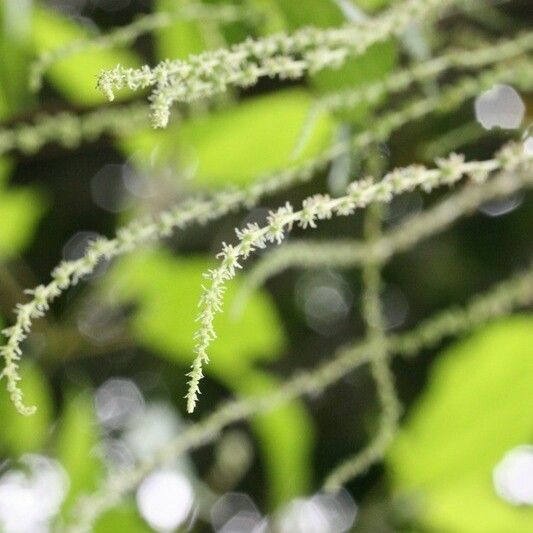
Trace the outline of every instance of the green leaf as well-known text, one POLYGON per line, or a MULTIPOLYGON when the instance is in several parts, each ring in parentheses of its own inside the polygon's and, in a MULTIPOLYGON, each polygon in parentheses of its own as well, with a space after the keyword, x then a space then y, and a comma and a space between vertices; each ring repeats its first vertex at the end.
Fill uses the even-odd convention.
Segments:
MULTIPOLYGON (((97 77, 101 70, 114 68, 119 63, 125 66, 140 67, 140 61, 133 52, 123 49, 103 50, 90 49, 63 59, 51 67, 47 73, 47 77, 62 94, 71 101, 78 104, 89 105, 99 104, 107 100, 96 87, 97 77)), ((75 40, 85 39, 90 36, 89 32, 81 25, 53 10, 36 4, 33 13, 32 30, 30 46, 35 55, 64 46, 75 40)), ((119 99, 129 97, 128 91, 121 91, 116 95, 119 99)))
POLYGON ((276 0, 280 10, 283 12, 288 23, 288 29, 291 31, 303 26, 332 27, 342 24, 344 20, 342 13, 332 0, 325 1, 323 0, 307 0, 303 2, 300 0, 276 0))
MULTIPOLYGON (((294 163, 290 158, 313 100, 303 89, 277 91, 273 94, 247 99, 237 106, 224 109, 183 123, 160 132, 147 131, 133 137, 122 145, 131 153, 142 154, 147 161, 156 147, 162 160, 172 160, 178 152, 183 165, 183 159, 198 163, 194 183, 201 186, 246 185, 262 174, 281 170, 294 163)), ((305 160, 323 150, 331 141, 333 125, 331 118, 324 114, 319 119, 307 144, 298 161, 305 160)))
MULTIPOLYGON (((204 273, 215 263, 203 257, 184 258, 176 257, 164 249, 125 257, 116 263, 108 278, 120 301, 136 301, 139 305, 132 319, 133 332, 137 340, 162 355, 185 365, 190 364, 194 346, 194 334, 199 326, 196 320, 204 273)), ((211 346, 212 360, 206 370, 218 376, 236 374, 249 368, 254 361, 271 360, 276 357, 284 346, 285 340, 271 299, 263 292, 255 294, 242 318, 233 321, 227 312, 219 314, 215 320, 218 337, 211 346)), ((236 291, 237 283, 229 283, 225 299, 227 310, 236 291)))
POLYGON ((35 231, 36 225, 44 213, 46 208, 46 203, 41 193, 36 189, 28 187, 20 188, 4 188, 1 184, 2 179, 0 179, 0 212, 3 222, 0 226, 0 258, 4 259, 21 251, 30 243, 35 231))
MULTIPOLYGON (((180 20, 170 26, 159 29, 155 33, 155 42, 156 56, 161 60, 179 58, 184 58, 191 54, 197 54, 203 51, 208 47, 205 41, 205 35, 199 23, 188 20, 180 20)), ((155 7, 157 11, 172 12, 175 8, 180 8, 191 2, 188 0, 183 0, 178 4, 173 0, 156 0, 155 7)))
POLYGON ((2 429, 0 433, 0 452, 16 457, 24 453, 40 451, 48 437, 51 420, 52 402, 49 387, 43 375, 35 365, 24 361, 20 367, 20 374, 22 378, 20 382, 20 387, 23 391, 26 404, 38 406, 38 410, 33 416, 27 417, 20 415, 13 407, 3 383, 0 389, 0 418, 2 425, 2 429))
MULTIPOLYGON (((113 290, 120 301, 133 301, 138 304, 131 320, 133 334, 139 343, 155 353, 186 366, 190 365, 193 356, 194 338, 198 325, 195 319, 198 311, 197 306, 201 290, 202 274, 214 264, 205 258, 178 258, 163 250, 137 254, 120 260, 110 273, 105 290, 113 290)), ((239 283, 238 278, 229 283, 225 297, 226 312, 218 315, 215 321, 217 336, 210 349, 211 361, 204 371, 241 396, 274 390, 279 384, 276 379, 256 366, 256 362, 276 359, 286 343, 271 299, 263 292, 259 292, 251 299, 243 316, 235 321, 231 319, 228 311, 239 283)), ((309 481, 311 446, 313 438, 311 421, 302 403, 295 402, 255 419, 252 425, 258 436, 265 463, 269 485, 268 495, 273 506, 309 490, 309 481)))
POLYGON ((442 353, 432 370, 427 388, 410 417, 387 458, 398 493, 413 496, 421 507, 419 522, 431 531, 451 531, 475 533, 528 532, 533 531, 533 509, 516 507, 497 496, 492 483, 492 471, 505 453, 516 446, 530 442, 533 435, 532 401, 533 379, 533 318, 518 315, 487 327, 442 353))
MULTIPOLYGON (((312 84, 320 92, 328 93, 344 89, 360 87, 377 81, 386 77, 393 69, 397 63, 398 49, 397 44, 391 40, 372 45, 364 55, 349 59, 340 69, 326 69, 312 77, 312 84)), ((368 118, 370 111, 382 102, 376 102, 371 105, 366 102, 362 102, 355 107, 339 114, 342 118, 365 126, 365 122, 368 118)), ((385 95, 382 100, 386 99, 385 95)))
MULTIPOLYGON (((280 10, 284 13, 290 29, 293 30, 303 26, 332 27, 336 27, 348 22, 345 15, 338 5, 341 3, 334 0, 306 0, 304 3, 299 0, 275 0, 278 5, 280 10)), ((391 3, 391 0, 347 0, 346 3, 352 2, 354 7, 358 7, 363 11, 370 13, 382 8, 391 3)))
POLYGON ((256 8, 262 17, 262 23, 259 29, 262 35, 266 35, 274 33, 287 31, 287 21, 282 9, 276 0, 247 0, 247 4, 248 4, 256 8))
MULTIPOLYGON (((250 30, 244 21, 237 21, 230 23, 223 23, 214 19, 188 20, 182 18, 169 26, 154 31, 156 57, 160 60, 179 58, 185 58, 192 54, 198 54, 208 49, 214 49, 224 47, 236 42, 240 42, 248 36, 250 30)), ((155 0, 155 10, 163 12, 172 12, 177 9, 181 9, 185 6, 198 4, 198 0, 182 0, 178 3, 174 0, 155 0)), ((227 0, 212 0, 203 3, 207 6, 227 4, 227 0)))
POLYGON ((389 6, 392 2, 392 0, 354 0, 357 5, 362 9, 370 13, 389 6))
POLYGON ((131 503, 125 503, 108 511, 99 518, 93 529, 94 533, 114 533, 121 531, 132 533, 149 533, 153 531, 149 526, 144 523, 138 514, 135 506, 131 503))
POLYGON ((27 71, 29 55, 26 47, 31 30, 31 3, 12 1, 0 2, 0 48, 1 52, 0 71, 0 118, 5 118, 27 109, 32 102, 32 98, 28 89, 27 71))
MULTIPOLYGON (((371 83, 384 77, 396 66, 398 53, 396 43, 392 41, 375 43, 363 55, 353 58, 349 58, 340 69, 326 69, 311 77, 312 86, 320 92, 326 92, 337 91, 343 88, 354 88, 361 85, 371 83)), ((333 0, 311 0, 304 2, 297 0, 278 0, 280 8, 284 13, 292 30, 304 26, 311 25, 321 27, 334 27, 339 26, 347 22, 345 16, 333 0)), ((356 109, 345 117, 359 122, 367 117, 368 104, 362 104, 356 109)), ((370 8, 375 9, 385 2, 381 0, 372 0, 359 5, 364 10, 370 8)))
POLYGON ((8 187, 7 182, 13 167, 12 161, 7 158, 0 158, 0 215, 4 223, 0 225, 0 262, 24 250, 30 243, 34 235, 36 227, 47 207, 47 203, 41 191, 32 187, 8 187))
POLYGON ((349 87, 353 88, 371 83, 384 78, 396 66, 398 53, 395 41, 385 41, 374 44, 362 55, 348 60, 342 68, 338 69, 327 69, 318 73, 312 78, 313 84, 317 89, 323 92, 334 91, 349 87))
POLYGON ((80 494, 96 490, 103 474, 103 467, 100 459, 95 452, 99 441, 99 430, 96 419, 93 404, 92 397, 87 394, 75 395, 71 392, 67 397, 64 411, 60 423, 56 439, 56 456, 70 477, 70 489, 61 509, 65 517, 80 494))

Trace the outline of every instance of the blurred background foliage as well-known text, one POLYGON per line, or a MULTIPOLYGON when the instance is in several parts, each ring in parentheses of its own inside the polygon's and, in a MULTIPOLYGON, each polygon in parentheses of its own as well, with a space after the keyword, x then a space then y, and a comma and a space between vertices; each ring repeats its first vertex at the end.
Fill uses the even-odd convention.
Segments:
MULTIPOLYGON (((162 245, 119 259, 70 291, 36 327, 27 344, 22 385, 29 401, 40 406, 36 416, 21 419, 0 389, 0 476, 24 465, 29 454, 57 459, 70 480, 60 514, 65 519, 79 494, 96 489, 110 464, 126 464, 155 450, 188 423, 184 416, 185 371, 191 360, 195 317, 203 272, 211 265, 222 240, 231 239, 233 228, 251 220, 263 220, 268 209, 287 197, 292 201, 338 185, 330 172, 258 207, 182 233, 162 245)), ((436 44, 456 43, 483 33, 493 39, 530 24, 531 3, 516 1, 488 7, 484 18, 459 14, 438 34, 419 27, 415 53, 396 41, 378 44, 337 71, 327 71, 300 82, 264 81, 244 94, 228 93, 210 107, 195 104, 166 130, 143 129, 118 140, 104 138, 69 151, 50 144, 30 157, 10 153, 0 158, 0 304, 2 324, 8 324, 24 289, 45 280, 58 260, 80 256, 89 238, 97 234, 112 235, 118 226, 141 213, 154 212, 194 190, 248 184, 262 174, 287 167, 313 99, 325 92, 384 78, 407 55, 420 58, 436 44)), ((415 363, 396 361, 395 370, 406 409, 404 427, 386 461, 347 487, 359 507, 356 531, 532 532, 533 510, 509 506, 492 489, 491 470, 508 449, 532 441, 533 322, 530 316, 510 318, 415 363)), ((129 22, 144 13, 175 8, 174 0, 80 0, 64 1, 0 0, 0 118, 5 126, 32 119, 38 112, 79 111, 105 102, 95 86, 96 74, 119 63, 134 66, 187 55, 275 31, 290 31, 305 25, 334 26, 347 20, 339 0, 241 0, 264 13, 257 24, 182 21, 143 37, 128 49, 88 50, 56 63, 47 73, 41 94, 31 94, 27 83, 29 63, 39 53, 129 22)), ((272 390, 295 369, 314 365, 363 331, 358 272, 290 272, 276 277, 252 298, 241 317, 220 316, 199 412, 207 413, 223 398, 272 390), (324 316, 314 295, 321 286, 331 287, 337 303, 333 315, 324 316)), ((376 424, 377 411, 371 378, 361 369, 321 396, 292 403, 235 429, 242 460, 233 477, 215 462, 223 456, 215 445, 178 461, 195 485, 207 486, 212 493, 239 491, 250 495, 264 514, 317 489, 325 474, 342 458, 364 445, 376 424)), ((512 209, 493 206, 391 262, 386 271, 385 303, 391 328, 406 328, 439 308, 464 300, 527 262, 531 251, 533 220, 532 195, 520 195, 512 209)), ((501 132, 485 132, 476 124, 471 101, 459 110, 405 127, 382 147, 382 165, 388 168, 425 157, 429 145, 438 150, 440 139, 466 124, 476 130, 475 141, 459 147, 472 157, 487 157, 501 141, 501 132)), ((363 103, 354 112, 321 116, 298 159, 314 156, 345 132, 363 130, 375 110, 363 103)), ((151 531, 131 499, 105 515, 95 527, 98 532, 151 531)), ((361 235, 360 217, 324 223, 312 237, 361 235)), ((415 192, 392 203, 386 218, 390 227, 427 201, 415 192)), ((354 5, 369 15, 388 4, 387 0, 357 0, 354 5)), ((238 278, 228 289, 229 307, 239 284, 238 278)), ((349 167, 355 172, 361 161, 355 156, 349 167)), ((210 529, 200 520, 193 528, 210 529)), ((121 100, 132 96, 123 90, 121 100)))

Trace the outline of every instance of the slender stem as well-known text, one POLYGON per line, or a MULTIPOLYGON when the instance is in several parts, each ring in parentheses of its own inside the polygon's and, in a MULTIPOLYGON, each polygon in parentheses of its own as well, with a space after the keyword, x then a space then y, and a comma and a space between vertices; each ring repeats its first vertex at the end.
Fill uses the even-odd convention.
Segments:
MULTIPOLYGON (((385 332, 386 327, 381 302, 382 280, 381 275, 382 263, 379 259, 365 262, 362 272, 363 282, 363 314, 367 327, 367 338, 371 349, 370 354, 370 368, 376 387, 381 410, 378 432, 364 449, 341 463, 327 477, 324 484, 326 490, 336 490, 380 460, 396 432, 401 411, 401 406, 395 388, 393 375, 389 360, 389 349, 385 332)), ((381 239, 381 211, 380 206, 372 206, 366 214, 365 223, 365 242, 371 245, 381 239)))
POLYGON ((277 248, 260 257, 245 277, 234 299, 231 311, 235 318, 242 313, 249 297, 270 278, 290 268, 308 269, 326 267, 349 268, 361 265, 374 260, 386 261, 398 254, 409 250, 422 241, 449 228, 459 218, 475 213, 476 209, 486 202, 511 195, 525 188, 533 188, 533 175, 529 170, 522 171, 518 170, 513 173, 502 172, 484 185, 468 184, 427 210, 410 216, 400 225, 384 233, 379 239, 372 243, 354 239, 319 240, 305 240, 288 242, 283 247, 277 248))

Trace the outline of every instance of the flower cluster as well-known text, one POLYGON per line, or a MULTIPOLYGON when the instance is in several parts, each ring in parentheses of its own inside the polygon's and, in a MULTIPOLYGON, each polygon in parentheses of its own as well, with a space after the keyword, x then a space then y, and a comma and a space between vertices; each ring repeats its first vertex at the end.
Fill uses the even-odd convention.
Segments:
POLYGON ((30 331, 33 320, 40 318, 48 311, 50 304, 68 288, 77 284, 84 277, 92 273, 100 261, 108 261, 120 255, 130 252, 145 243, 171 235, 175 229, 183 229, 194 223, 205 224, 243 206, 251 206, 261 198, 293 183, 286 175, 279 178, 274 178, 264 183, 257 183, 248 189, 238 190, 229 189, 215 194, 207 198, 193 198, 158 214, 155 218, 150 217, 135 221, 120 229, 114 239, 99 238, 89 244, 83 257, 77 260, 61 262, 52 272, 52 281, 26 292, 34 297, 25 304, 19 304, 15 310, 16 319, 14 325, 2 331, 7 338, 6 344, 0 348, 0 356, 4 358, 4 369, 0 375, 6 379, 11 398, 16 408, 21 414, 29 415, 34 412, 33 407, 24 406, 22 392, 19 387, 18 361, 21 355, 21 345, 30 331))
POLYGON ((442 9, 457 2, 453 0, 408 0, 392 7, 381 16, 342 28, 320 29, 311 27, 302 29, 291 35, 281 33, 258 40, 249 39, 232 47, 209 51, 190 57, 186 60, 164 61, 154 68, 145 66, 138 69, 126 68, 119 65, 113 70, 103 72, 99 77, 98 86, 109 99, 113 100, 115 90, 127 87, 134 90, 155 86, 150 98, 153 123, 154 127, 165 127, 169 119, 171 106, 175 102, 189 102, 210 97, 225 91, 231 86, 244 88, 254 85, 262 77, 280 77, 284 79, 299 78, 307 72, 313 73, 326 68, 336 68, 342 65, 348 57, 364 53, 372 44, 402 33, 413 21, 424 20, 440 13, 442 9))
POLYGON ((176 7, 172 12, 158 12, 143 16, 128 25, 120 27, 105 34, 90 38, 76 40, 65 46, 42 53, 30 66, 29 84, 32 90, 36 91, 41 88, 43 75, 51 66, 59 61, 89 49, 100 50, 127 45, 135 41, 140 36, 155 30, 170 26, 180 20, 199 21, 215 21, 221 23, 229 23, 241 20, 257 21, 259 16, 258 12, 250 7, 226 4, 220 5, 200 3, 196 4, 192 3, 176 7))
MULTIPOLYGON (((310 269, 330 267, 343 268, 361 266, 369 262, 384 262, 390 260, 395 254, 412 248, 421 241, 445 229, 462 216, 473 214, 485 203, 510 196, 533 186, 533 175, 523 169, 511 174, 501 173, 486 183, 486 172, 470 172, 469 177, 481 187, 465 187, 426 210, 413 216, 407 218, 405 222, 390 230, 374 243, 368 244, 356 239, 301 240, 291 242, 260 257, 254 264, 241 284, 232 306, 232 313, 235 317, 240 315, 249 297, 270 278, 291 267, 310 269)), ((502 166, 509 169, 515 159, 512 153, 509 162, 503 161, 502 166)), ((440 160, 442 165, 447 166, 446 160, 440 160)), ((306 223, 305 212, 301 222, 306 223)), ((500 157, 506 158, 503 152, 500 157)))
MULTIPOLYGON (((194 412, 211 344, 216 337, 215 317, 222 312, 226 287, 255 251, 282 243, 293 228, 312 229, 330 218, 352 215, 367 207, 364 242, 352 240, 290 244, 262 257, 273 261, 254 276, 249 292, 267 276, 288 266, 363 266, 363 316, 368 328, 364 341, 339 350, 315 369, 303 371, 267 394, 227 402, 134 468, 111 475, 98 492, 75 507, 76 531, 86 530, 104 510, 118 503, 150 471, 170 456, 178 455, 215 439, 223 428, 298 397, 322 391, 355 368, 369 362, 380 402, 381 421, 375 439, 362 451, 345 461, 325 479, 325 488, 336 489, 382 458, 397 428, 401 407, 396 395, 390 360, 395 355, 411 356, 451 335, 457 335, 533 301, 533 265, 523 274, 515 276, 474 299, 467 307, 447 310, 406 333, 386 334, 380 300, 382 268, 395 253, 409 249, 485 203, 533 186, 533 155, 519 143, 505 145, 491 160, 467 162, 459 153, 436 159, 433 167, 413 165, 393 170, 380 179, 366 177, 350 184, 340 198, 319 193, 304 200, 299 210, 288 203, 269 212, 265 224, 250 223, 236 231, 236 242, 223 242, 218 266, 206 272, 200 302, 193 363, 188 375, 187 411, 194 412), (382 234, 379 204, 388 204, 397 196, 416 189, 429 194, 438 187, 452 187, 465 177, 470 183, 382 234)), ((27 301, 16 306, 14 323, 2 332, 7 338, 0 350, 5 365, 0 372, 15 408, 23 415, 32 415, 37 407, 25 404, 18 369, 24 340, 30 335, 33 321, 45 315, 59 296, 94 271, 99 264, 195 223, 203 224, 245 206, 253 207, 262 197, 311 178, 339 157, 355 151, 362 153, 408 123, 419 120, 432 113, 449 112, 498 82, 508 82, 523 90, 533 89, 533 70, 529 55, 533 46, 533 32, 527 32, 509 40, 488 44, 472 51, 452 51, 393 73, 374 83, 326 95, 312 107, 293 155, 299 155, 320 113, 354 108, 362 102, 376 104, 389 94, 405 92, 420 82, 433 81, 450 69, 465 70, 492 65, 475 75, 454 78, 452 84, 401 102, 400 106, 380 112, 361 132, 346 137, 316 156, 263 178, 245 189, 231 189, 191 198, 170 209, 121 227, 113 239, 97 238, 88 245, 82 258, 62 262, 52 271, 50 282, 26 291, 27 301)), ((145 125, 149 117, 155 127, 167 126, 173 104, 210 98, 231 88, 250 88, 263 76, 291 80, 329 68, 338 68, 351 58, 363 53, 374 43, 405 34, 411 25, 435 20, 452 6, 465 4, 454 0, 400 0, 376 16, 339 28, 304 28, 291 35, 282 33, 191 56, 185 60, 167 60, 153 68, 128 69, 121 66, 101 74, 97 86, 113 101, 115 90, 150 88, 149 104, 106 108, 79 116, 68 113, 38 116, 33 122, 0 129, 0 156, 13 149, 30 155, 50 141, 70 149, 106 133, 121 136, 145 125)), ((236 5, 187 3, 167 13, 153 13, 101 36, 69 43, 66 47, 46 52, 31 65, 30 84, 37 90, 47 69, 59 60, 87 49, 104 49, 133 42, 140 35, 182 19, 224 23, 239 20, 259 22, 255 8, 236 5)))
POLYGON ((36 408, 24 405, 22 392, 18 385, 20 378, 18 371, 18 361, 21 355, 21 344, 30 332, 33 321, 41 317, 48 311, 50 304, 68 288, 75 285, 86 276, 93 272, 101 261, 108 261, 117 256, 131 251, 142 244, 158 238, 170 235, 175 228, 182 229, 194 222, 202 223, 227 212, 244 201, 242 194, 231 195, 226 192, 224 203, 219 198, 208 200, 192 200, 161 214, 157 217, 136 221, 118 231, 115 239, 98 238, 89 244, 82 258, 75 260, 61 262, 52 272, 52 280, 46 285, 40 285, 34 289, 25 292, 33 297, 29 302, 17 305, 15 312, 16 317, 14 325, 3 330, 8 342, 0 348, 0 356, 4 358, 4 369, 1 376, 6 378, 8 391, 15 407, 22 415, 31 415, 36 408))
POLYGON ((301 152, 313 130, 314 125, 321 114, 352 109, 363 103, 367 105, 376 105, 387 95, 399 93, 418 83, 436 78, 452 68, 461 69, 468 69, 497 64, 513 58, 517 58, 530 51, 533 47, 533 32, 525 32, 514 38, 476 48, 467 54, 451 51, 432 59, 398 71, 376 82, 353 88, 345 89, 327 94, 317 100, 310 110, 306 119, 296 146, 293 153, 293 157, 297 157, 301 152))
MULTIPOLYGON (((352 149, 362 149, 377 141, 387 138, 392 132, 410 121, 420 118, 437 109, 450 109, 476 94, 496 81, 511 80, 521 87, 527 88, 533 86, 533 76, 526 74, 532 72, 527 63, 517 62, 512 65, 489 70, 478 77, 461 78, 456 84, 437 95, 410 102, 399 109, 385 114, 376 120, 370 129, 358 134, 348 142, 336 144, 315 158, 276 174, 253 185, 249 189, 223 191, 206 200, 196 199, 162 213, 155 219, 148 219, 134 223, 120 230, 115 239, 106 240, 111 251, 109 258, 131 251, 145 242, 169 235, 176 228, 181 228, 195 222, 201 223, 215 219, 242 206, 253 206, 265 195, 274 193, 295 183, 307 181, 336 157, 352 149)), ((114 119, 114 113, 123 114, 123 109, 111 110, 102 110, 77 119, 69 115, 65 120, 65 126, 59 117, 55 123, 44 120, 36 126, 19 126, 13 130, 4 131, 4 150, 20 147, 27 151, 36 150, 48 140, 56 140, 63 144, 80 142, 84 138, 91 138, 107 131, 118 133, 124 131, 124 121, 114 119), (16 134, 20 127, 24 135, 16 134)), ((373 189, 365 182, 356 186, 363 189, 358 193, 354 191, 351 196, 335 199, 335 213, 329 211, 329 196, 318 196, 307 201, 299 219, 289 220, 295 214, 279 214, 274 220, 269 235, 264 235, 265 240, 280 242, 287 225, 297 222, 303 227, 313 227, 316 221, 335 214, 341 216, 350 215, 354 209, 366 206, 369 193, 376 201, 388 201, 392 192, 382 182, 372 185, 373 189)), ((51 300, 93 270, 97 263, 90 258, 93 249, 90 245, 85 258, 77 261, 63 263, 54 271, 53 278, 49 285, 51 300), (67 286, 58 285, 59 293, 52 286, 55 282, 55 275, 68 270, 70 282, 67 286)), ((1 352, 7 362, 8 372, 3 374, 8 378, 8 386, 19 394, 17 382, 16 362, 20 354, 19 346, 27 332, 17 329, 13 341, 9 335, 7 349, 1 352)), ((197 389, 201 377, 198 366, 208 360, 206 349, 212 339, 204 339, 204 343, 198 343, 196 365, 191 372, 191 390, 197 389)), ((145 117, 146 108, 139 107, 131 116, 140 121, 145 117)), ((255 240, 249 243, 250 251, 264 243, 255 240)), ((431 187, 432 174, 427 175, 422 171, 427 181, 425 188, 431 187)), ((30 313, 30 319, 42 316, 34 308, 34 313, 30 313)), ((189 408, 193 408, 196 399, 189 398, 189 408)), ((14 396, 20 408, 21 396, 14 396)), ((207 326, 210 317, 206 316, 204 321, 207 326)), ((485 178, 480 170, 480 179, 485 178)), ((472 170, 474 180, 476 172, 472 170)))
MULTIPOLYGON (((480 75, 462 76, 449 86, 444 87, 439 93, 427 96, 409 100, 398 108, 377 116, 373 122, 367 128, 350 139, 337 142, 315 158, 284 172, 286 178, 294 182, 306 180, 310 173, 318 172, 334 159, 351 151, 361 151, 377 142, 382 142, 389 138, 392 133, 411 122, 422 119, 432 113, 450 111, 457 108, 469 99, 476 96, 496 83, 506 82, 512 83, 517 87, 528 91, 533 85, 533 72, 530 59, 521 59, 509 65, 498 66, 482 71, 480 75)), ((302 131, 295 154, 302 148, 309 133, 310 124, 306 124, 302 131)))
POLYGON ((418 189, 428 193, 438 187, 453 185, 466 175, 475 181, 486 180, 492 172, 504 169, 511 169, 519 165, 530 164, 533 158, 525 153, 521 145, 509 145, 499 152, 495 158, 480 162, 465 162, 463 157, 452 153, 448 158, 436 160, 436 167, 432 169, 419 165, 414 165, 394 170, 378 181, 371 178, 353 182, 349 187, 345 196, 332 198, 328 195, 316 195, 304 201, 301 210, 295 212, 289 203, 269 214, 266 225, 262 227, 256 224, 249 225, 242 230, 235 231, 240 242, 235 245, 224 244, 223 249, 217 256, 220 260, 219 268, 208 271, 206 277, 210 283, 204 287, 199 305, 200 311, 198 318, 200 326, 196 336, 195 357, 189 375, 189 388, 187 396, 187 410, 192 413, 197 402, 199 391, 199 384, 203 376, 202 366, 209 361, 208 350, 209 346, 216 336, 213 326, 214 316, 222 310, 225 283, 235 277, 237 269, 242 268, 241 261, 245 259, 255 250, 265 247, 267 243, 280 244, 294 225, 304 228, 315 228, 317 222, 336 216, 347 216, 374 203, 389 203, 395 196, 418 189))
POLYGON ((362 102, 369 103, 376 103, 387 94, 402 92, 414 85, 431 79, 435 79, 450 69, 469 69, 498 64, 523 55, 533 49, 533 32, 525 32, 511 39, 506 39, 494 44, 488 44, 470 51, 466 54, 453 50, 437 57, 401 70, 377 82, 353 89, 347 89, 326 95, 318 100, 317 106, 328 111, 333 111, 353 108, 362 102))

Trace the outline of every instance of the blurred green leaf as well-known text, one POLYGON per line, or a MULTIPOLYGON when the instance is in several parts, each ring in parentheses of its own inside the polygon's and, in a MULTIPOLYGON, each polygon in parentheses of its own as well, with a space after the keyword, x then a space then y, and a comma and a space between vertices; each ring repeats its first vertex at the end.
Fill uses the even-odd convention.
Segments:
POLYGON ((251 6, 257 9, 262 18, 262 24, 259 32, 264 35, 285 31, 287 30, 287 21, 282 9, 277 0, 247 0, 246 3, 251 6))
MULTIPOLYGON (((20 2, 16 0, 7 0, 0 3, 0 120, 6 119, 29 108, 33 99, 28 88, 28 57, 27 43, 31 28, 31 3, 20 2)), ((14 166, 12 160, 4 156, 0 160, 0 212, 3 222, 0 226, 0 262, 25 248, 29 243, 36 225, 45 210, 45 202, 37 190, 28 188, 7 189, 7 182, 14 166)))
POLYGON ((313 85, 322 92, 334 91, 348 87, 353 88, 371 83, 384 78, 395 66, 397 62, 397 44, 391 40, 374 44, 362 55, 347 61, 344 66, 339 69, 326 69, 312 77, 313 85))
POLYGON ((0 49, 1 53, 0 70, 0 118, 9 117, 28 108, 32 100, 28 87, 28 62, 29 56, 27 48, 27 43, 31 30, 31 3, 17 0, 4 0, 0 5, 0 49))
POLYGON ((389 6, 392 2, 392 0, 351 0, 356 4, 362 9, 370 13, 389 6))
MULTIPOLYGON (((164 250, 136 254, 122 258, 109 273, 108 282, 119 301, 133 300, 139 304, 132 320, 133 333, 138 340, 160 354, 186 365, 190 364, 194 346, 194 334, 198 327, 196 319, 204 271, 214 266, 213 262, 203 257, 185 258, 176 257, 164 250)), ((218 337, 211 346, 212 360, 206 370, 217 377, 238 374, 248 369, 254 361, 274 359, 280 352, 286 342, 271 299, 261 291, 248 303, 247 310, 238 320, 232 320, 228 312, 219 314, 215 320, 218 337)), ((225 299, 227 309, 236 291, 238 280, 229 284, 225 299)))
POLYGON ((149 533, 153 531, 150 527, 143 522, 138 513, 135 506, 129 503, 125 503, 108 511, 100 517, 94 526, 93 533, 115 533, 119 532, 136 533, 149 533))
MULTIPOLYGON (((354 88, 381 79, 394 68, 397 62, 397 44, 392 41, 373 44, 364 55, 348 59, 340 69, 326 69, 311 77, 311 84, 320 92, 330 92, 349 87, 354 88)), ((311 0, 303 3, 298 0, 278 0, 280 9, 284 12, 292 30, 304 26, 332 27, 342 25, 348 22, 342 11, 333 0, 311 0)), ((357 109, 345 116, 350 119, 359 121, 365 118, 368 105, 361 104, 357 109)), ((374 9, 385 3, 383 0, 373 0, 359 5, 365 10, 369 8, 374 9)))
POLYGON ((320 27, 330 27, 337 26, 343 23, 344 19, 342 13, 333 0, 307 0, 303 2, 300 0, 276 0, 280 10, 283 12, 288 23, 288 29, 292 31, 300 27, 310 25, 320 27))
POLYGON ((42 194, 38 190, 28 187, 6 188, 2 186, 0 178, 0 212, 3 222, 0 226, 0 258, 4 259, 21 251, 29 244, 34 233, 36 225, 44 213, 47 206, 42 194))
MULTIPOLYGON (((161 28, 155 32, 155 41, 156 55, 159 60, 178 58, 184 58, 191 54, 196 54, 201 52, 208 48, 200 23, 188 20, 181 20, 167 27, 161 28)), ((174 0, 156 0, 154 8, 158 11, 172 12, 175 8, 180 8, 190 2, 190 0, 183 0, 177 4, 174 0)))
POLYGON ((99 430, 95 415, 92 398, 89 394, 75 395, 71 393, 66 397, 65 407, 57 433, 56 442, 56 456, 70 477, 70 489, 61 509, 66 517, 73 504, 82 493, 96 490, 103 473, 101 460, 96 453, 96 448, 99 442, 99 430))
MULTIPOLYGON (((170 127, 168 131, 147 131, 134 136, 122 145, 131 153, 142 154, 144 159, 149 160, 151 154, 156 147, 161 160, 171 160, 179 153, 181 163, 198 164, 194 183, 203 186, 246 185, 262 174, 277 171, 292 164, 290 157, 299 136, 312 102, 311 98, 303 89, 283 90, 274 94, 246 99, 239 106, 228 108, 170 127)), ((308 142, 298 161, 304 160, 322 151, 331 141, 333 121, 325 113, 319 119, 308 142)))
POLYGON ((388 462, 392 472, 395 487, 401 494, 414 496, 421 509, 419 518, 422 525, 432 531, 451 531, 475 533, 528 532, 533 531, 533 509, 516 507, 504 501, 496 495, 492 482, 492 471, 507 451, 519 445, 529 443, 533 434, 532 402, 533 378, 533 317, 517 316, 487 327, 445 351, 435 363, 426 389, 389 454, 388 462))
MULTIPOLYGON (((77 104, 90 105, 104 103, 106 99, 96 87, 97 77, 101 70, 114 68, 118 63, 128 66, 136 67, 140 66, 140 61, 132 51, 124 49, 103 50, 90 49, 63 59, 51 67, 47 73, 48 78, 54 86, 58 90, 67 98, 77 104)), ((33 12, 32 30, 30 45, 34 55, 50 50, 62 47, 75 40, 87 38, 90 34, 82 25, 52 9, 35 4, 33 12)), ((119 91, 116 97, 120 99, 128 97, 128 91, 119 91)))
MULTIPOLYGON (((154 32, 156 57, 160 60, 178 58, 184 58, 192 54, 197 54, 209 49, 224 47, 230 44, 244 40, 255 27, 248 21, 236 21, 232 23, 222 23, 214 19, 206 19, 200 20, 180 20, 167 27, 159 29, 154 32)), ((155 10, 163 12, 171 12, 177 9, 181 9, 188 4, 197 5, 197 0, 182 0, 178 3, 174 0, 155 0, 155 10)), ((203 0, 205 5, 228 4, 227 0, 203 0)))
POLYGON ((0 433, 0 451, 15 457, 25 453, 39 451, 47 441, 52 413, 52 402, 51 395, 47 381, 37 366, 27 362, 22 362, 20 369, 21 380, 20 384, 26 404, 38 406, 38 410, 33 416, 27 417, 21 415, 15 411, 4 385, 0 386, 0 419, 2 423, 2 429, 0 433))
MULTIPOLYGON (((105 290, 113 290, 120 302, 134 300, 138 306, 131 320, 133 334, 139 343, 156 353, 187 366, 192 362, 194 338, 198 325, 195 320, 202 281, 202 274, 214 264, 205 258, 178 258, 163 250, 137 254, 120 260, 111 271, 105 290)), ((232 320, 228 311, 239 284, 238 278, 229 284, 225 296, 226 312, 218 315, 214 323, 218 337, 210 348, 211 361, 204 371, 241 396, 276 389, 277 380, 255 366, 255 361, 267 361, 278 357, 285 343, 284 336, 272 302, 264 292, 259 292, 252 297, 242 318, 232 320)), ((269 414, 259 417, 252 424, 259 437, 266 465, 269 488, 268 494, 273 505, 305 492, 309 487, 310 457, 312 438, 312 424, 301 402, 294 402, 269 414)))
MULTIPOLYGON (((370 47, 364 55, 348 60, 340 69, 326 69, 312 77, 312 85, 321 92, 327 93, 349 88, 354 89, 382 79, 393 70, 397 62, 397 44, 392 41, 377 43, 370 47)), ((384 102, 376 102, 372 105, 366 102, 362 102, 352 109, 344 111, 338 113, 341 118, 365 126, 364 122, 368 120, 369 112, 379 104, 384 102)), ((382 100, 386 99, 385 95, 382 100)))
POLYGON ((299 0, 274 0, 278 3, 279 8, 285 15, 291 30, 304 26, 331 27, 340 26, 349 22, 340 6, 344 2, 349 5, 351 2, 355 9, 359 8, 366 13, 371 13, 391 3, 391 0, 342 0, 338 1, 334 0, 306 0, 304 3, 299 0))

